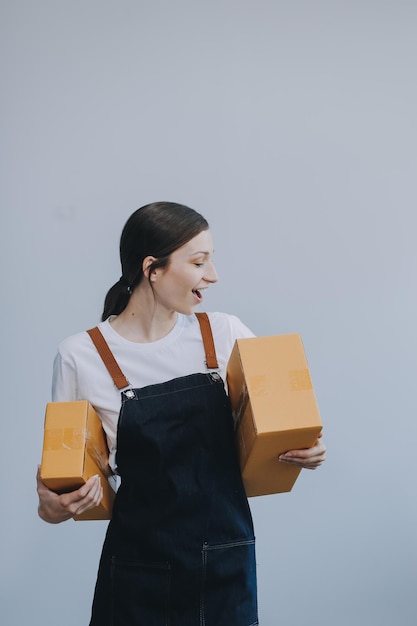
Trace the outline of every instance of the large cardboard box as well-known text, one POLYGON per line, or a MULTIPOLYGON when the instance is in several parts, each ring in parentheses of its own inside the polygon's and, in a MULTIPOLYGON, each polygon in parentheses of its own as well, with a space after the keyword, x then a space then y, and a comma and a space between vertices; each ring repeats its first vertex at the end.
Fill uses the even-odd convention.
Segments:
POLYGON ((311 448, 322 428, 321 421, 300 334, 289 334, 272 336, 241 339, 236 341, 227 367, 227 380, 236 432, 242 475, 248 497, 290 491, 302 468, 278 461, 278 455, 292 449, 311 448))
POLYGON ((75 401, 71 402, 52 402, 47 404, 45 417, 44 438, 41 468, 41 478, 48 488, 59 493, 69 492, 80 487, 92 476, 98 474, 101 478, 101 482, 103 489, 103 497, 100 505, 73 518, 77 520, 91 520, 110 519, 115 493, 109 482, 110 473, 108 465, 108 448, 101 421, 91 404, 87 401, 75 401))

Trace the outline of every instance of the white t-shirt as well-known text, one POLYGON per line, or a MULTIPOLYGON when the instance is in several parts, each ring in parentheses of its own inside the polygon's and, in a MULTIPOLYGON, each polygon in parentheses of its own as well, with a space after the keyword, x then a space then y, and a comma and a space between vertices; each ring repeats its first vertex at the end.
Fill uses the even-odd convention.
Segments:
MULTIPOLYGON (((107 320, 98 325, 122 371, 133 388, 139 388, 152 384, 162 383, 175 378, 199 372, 206 372, 205 353, 198 321, 194 315, 186 316, 179 313, 177 322, 171 332, 160 340, 148 343, 139 343, 126 340, 116 332, 107 320)), ((89 335, 84 331, 66 339, 59 345, 53 368, 52 401, 90 400, 101 419, 107 436, 110 453, 110 466, 115 469, 115 461, 117 425, 121 402, 121 393, 116 387, 89 335)), ((225 381, 227 362, 236 339, 255 336, 237 317, 223 313, 209 313, 219 367, 217 371, 225 381)))

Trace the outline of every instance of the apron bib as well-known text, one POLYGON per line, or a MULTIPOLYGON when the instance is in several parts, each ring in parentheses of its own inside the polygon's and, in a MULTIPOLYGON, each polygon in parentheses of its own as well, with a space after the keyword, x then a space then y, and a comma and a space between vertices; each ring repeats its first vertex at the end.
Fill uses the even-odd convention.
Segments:
MULTIPOLYGON (((93 604, 90 626, 257 626, 255 542, 251 515, 241 477, 235 446, 232 415, 223 381, 217 372, 193 374, 139 389, 128 389, 121 392, 121 407, 118 425, 116 462, 121 479, 101 556, 93 604)), ((213 342, 207 339, 207 316, 202 327, 209 367, 217 367, 213 342)))

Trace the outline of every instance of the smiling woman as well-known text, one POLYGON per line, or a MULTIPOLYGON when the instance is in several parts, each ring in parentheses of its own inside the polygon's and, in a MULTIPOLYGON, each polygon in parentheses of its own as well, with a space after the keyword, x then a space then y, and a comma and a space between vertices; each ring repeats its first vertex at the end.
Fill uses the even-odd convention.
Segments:
MULTIPOLYGON (((53 396, 54 401, 89 400, 101 418, 108 439, 111 469, 121 477, 99 567, 90 626, 157 626, 164 623, 173 626, 252 626, 258 625, 254 529, 235 450, 233 424, 229 401, 224 384, 227 363, 236 339, 254 335, 236 316, 211 312, 202 321, 193 312, 203 300, 203 291, 218 280, 212 259, 213 243, 207 221, 193 209, 174 203, 159 202, 134 211, 123 229, 120 246, 122 277, 107 293, 101 324, 97 329, 129 383, 121 390, 86 331, 62 341, 54 363, 53 396)), ((102 490, 95 477, 74 493, 58 495, 47 489, 38 476, 39 515, 48 522, 58 523, 99 504, 102 490)), ((292 462, 312 469, 324 461, 324 444, 319 440, 311 450, 293 451, 292 462)))

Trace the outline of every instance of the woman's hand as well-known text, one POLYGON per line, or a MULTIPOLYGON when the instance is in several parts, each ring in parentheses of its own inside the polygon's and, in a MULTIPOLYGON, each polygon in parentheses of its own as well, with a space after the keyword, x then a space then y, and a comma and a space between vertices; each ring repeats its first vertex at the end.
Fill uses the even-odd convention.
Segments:
POLYGON ((100 503, 103 496, 103 491, 100 479, 98 475, 92 477, 79 489, 72 492, 59 495, 47 488, 40 478, 40 467, 38 467, 37 478, 37 490, 39 498, 38 515, 45 521, 49 523, 60 523, 96 506, 100 503))
POLYGON ((325 461, 326 455, 326 447, 322 438, 321 432, 312 448, 297 450, 292 450, 282 454, 278 457, 281 462, 289 463, 308 469, 316 469, 325 461))

